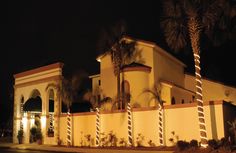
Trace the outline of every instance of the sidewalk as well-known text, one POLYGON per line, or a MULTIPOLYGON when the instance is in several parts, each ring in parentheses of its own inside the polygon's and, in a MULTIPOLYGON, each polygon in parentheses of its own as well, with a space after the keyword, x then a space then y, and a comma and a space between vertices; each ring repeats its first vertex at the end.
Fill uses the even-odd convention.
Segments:
POLYGON ((89 148, 71 147, 62 146, 48 145, 29 144, 17 144, 7 143, 4 143, 0 144, 0 149, 1 147, 4 148, 18 149, 27 150, 35 150, 50 151, 65 152, 84 153, 173 153, 173 151, 158 151, 153 149, 145 148, 134 148, 136 149, 128 148, 91 148, 93 147, 89 148))

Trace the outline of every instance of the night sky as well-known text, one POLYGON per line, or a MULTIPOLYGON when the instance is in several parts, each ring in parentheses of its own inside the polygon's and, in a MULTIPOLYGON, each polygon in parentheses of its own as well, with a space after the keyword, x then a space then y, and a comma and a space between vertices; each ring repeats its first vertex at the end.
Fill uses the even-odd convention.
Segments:
MULTIPOLYGON (((1 31, 0 35, 1 40, 0 65, 0 122, 5 121, 12 115, 13 83, 13 74, 59 61, 65 63, 65 69, 68 73, 72 73, 77 70, 85 70, 91 75, 99 72, 99 65, 95 59, 100 52, 96 46, 102 29, 110 26, 122 18, 127 24, 127 34, 132 37, 154 42, 181 60, 188 65, 187 72, 193 72, 193 58, 190 49, 183 52, 175 53, 168 48, 163 37, 163 34, 160 29, 160 25, 161 3, 157 0, 139 2, 141 1, 110 1, 78 0, 76 1, 65 1, 61 2, 57 1, 9 1, 2 6, 3 13, 1 15, 1 31)), ((230 41, 219 47, 212 47, 207 40, 202 47, 202 75, 208 78, 236 86, 236 78, 235 71, 236 62, 234 54, 236 50, 236 41, 230 41)))

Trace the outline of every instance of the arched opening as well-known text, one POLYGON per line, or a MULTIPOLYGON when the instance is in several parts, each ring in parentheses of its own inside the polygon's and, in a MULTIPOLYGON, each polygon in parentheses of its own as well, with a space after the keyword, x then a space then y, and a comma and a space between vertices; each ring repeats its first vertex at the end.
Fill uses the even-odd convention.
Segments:
POLYGON ((24 103, 23 107, 23 111, 26 112, 27 112, 27 114, 30 118, 30 143, 32 143, 38 141, 42 141, 42 135, 41 126, 42 118, 41 114, 42 110, 42 102, 41 95, 39 91, 40 90, 34 89, 30 94, 29 99, 24 103))
POLYGON ((31 92, 30 97, 31 98, 36 98, 37 96, 41 97, 41 96, 40 92, 36 89, 35 89, 31 92))
POLYGON ((131 95, 130 94, 130 85, 128 81, 127 80, 123 80, 125 81, 122 81, 121 88, 122 102, 122 109, 125 109, 125 105, 129 102, 130 102, 131 95))

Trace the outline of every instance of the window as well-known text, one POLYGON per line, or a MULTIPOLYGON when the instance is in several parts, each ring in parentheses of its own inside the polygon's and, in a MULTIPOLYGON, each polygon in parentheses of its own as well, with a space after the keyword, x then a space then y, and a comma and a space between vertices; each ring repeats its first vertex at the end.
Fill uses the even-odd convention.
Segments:
POLYGON ((175 98, 173 96, 171 100, 171 105, 174 105, 175 103, 175 98))

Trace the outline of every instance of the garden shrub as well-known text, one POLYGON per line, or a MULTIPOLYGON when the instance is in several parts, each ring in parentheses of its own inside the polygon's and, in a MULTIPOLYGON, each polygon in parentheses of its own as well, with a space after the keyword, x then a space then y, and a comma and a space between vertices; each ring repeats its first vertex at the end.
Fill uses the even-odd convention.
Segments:
POLYGON ((184 141, 180 140, 181 141, 177 141, 177 148, 180 152, 181 151, 185 150, 189 148, 189 142, 184 141))
POLYGON ((210 148, 215 149, 219 148, 218 147, 217 141, 214 139, 210 139, 209 141, 208 139, 208 144, 210 148))
POLYGON ((198 148, 198 141, 193 139, 193 140, 190 141, 189 147, 194 148, 198 148))

